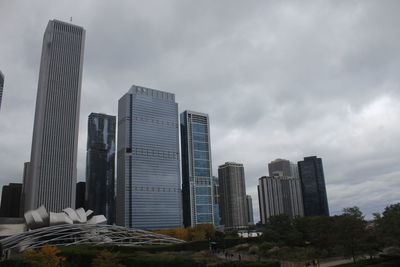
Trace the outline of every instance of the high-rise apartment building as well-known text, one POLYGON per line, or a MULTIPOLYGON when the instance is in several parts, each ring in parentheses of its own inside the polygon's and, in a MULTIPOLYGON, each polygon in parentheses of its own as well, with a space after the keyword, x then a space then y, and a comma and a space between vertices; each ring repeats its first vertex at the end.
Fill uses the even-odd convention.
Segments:
POLYGON ((282 214, 286 214, 292 218, 296 216, 304 216, 302 201, 301 188, 299 179, 288 176, 274 176, 270 177, 264 176, 259 179, 258 191, 260 214, 261 223, 265 224, 271 216, 274 216, 282 214))
POLYGON ((293 163, 288 160, 284 159, 276 159, 268 164, 269 175, 270 177, 275 176, 286 176, 288 177, 299 178, 297 164, 293 163))
POLYGON ((2 97, 3 93, 4 81, 4 76, 2 72, 0 70, 0 111, 1 109, 2 97))
POLYGON ((221 225, 220 209, 219 190, 219 181, 218 177, 213 176, 212 179, 213 197, 214 218, 214 225, 217 227, 221 225))
POLYGON ((182 226, 182 199, 180 181, 178 106, 175 100, 175 94, 133 85, 134 86, 119 100, 118 123, 117 166, 117 202, 116 209, 117 213, 116 220, 118 225, 142 229, 155 229, 177 227, 182 226))
POLYGON ((95 215, 104 215, 107 219, 108 224, 113 224, 115 220, 115 153, 116 145, 115 141, 116 127, 116 117, 110 115, 95 113, 91 113, 88 118, 88 131, 87 148, 86 171, 86 201, 87 209, 93 210, 95 215))
POLYGON ((246 228, 248 225, 248 218, 246 196, 245 177, 243 164, 231 162, 227 162, 220 166, 218 170, 220 203, 221 223, 223 225, 227 228, 246 228))
POLYGON ((248 224, 250 225, 254 225, 253 207, 252 201, 252 197, 250 195, 246 195, 247 208, 248 220, 248 224))
POLYGON ((305 157, 303 161, 298 161, 299 174, 301 182, 305 216, 319 216, 324 215, 329 216, 329 210, 326 190, 322 159, 315 156, 305 157))
POLYGON ((8 185, 4 185, 2 189, 1 203, 0 208, 0 217, 21 217, 20 208, 20 204, 22 185, 21 183, 11 183, 8 185))
POLYGON ((56 20, 50 20, 44 33, 38 86, 33 134, 29 177, 24 185, 25 199, 25 211, 37 208, 41 205, 45 206, 48 211, 58 212, 67 207, 75 207, 75 194, 78 135, 81 87, 85 30, 81 27, 56 20))
POLYGON ((181 115, 181 140, 182 162, 182 176, 183 210, 183 221, 185 227, 194 226, 200 223, 214 223, 213 187, 212 178, 211 150, 210 143, 210 128, 208 115, 202 113, 190 111, 184 111, 181 115))

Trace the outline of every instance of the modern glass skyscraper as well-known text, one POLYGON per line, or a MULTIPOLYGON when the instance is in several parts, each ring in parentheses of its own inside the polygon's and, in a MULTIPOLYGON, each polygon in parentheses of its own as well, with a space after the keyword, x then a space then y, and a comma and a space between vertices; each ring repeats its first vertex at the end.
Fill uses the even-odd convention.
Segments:
POLYGON ((2 72, 0 70, 0 111, 1 109, 2 97, 3 93, 4 81, 4 76, 2 72))
POLYGON ((108 224, 113 224, 115 220, 115 152, 116 146, 115 142, 116 126, 116 117, 110 115, 95 113, 90 113, 88 120, 88 132, 87 149, 86 172, 86 208, 93 210, 95 215, 104 215, 107 219, 108 224))
POLYGON ((182 226, 182 198, 180 186, 180 175, 178 121, 178 108, 174 94, 157 90, 142 87, 134 85, 119 101, 118 121, 117 170, 117 203, 116 208, 117 214, 116 221, 118 225, 142 229, 156 229, 176 227, 182 226))
POLYGON ((220 166, 218 170, 220 203, 221 220, 221 224, 228 228, 246 228, 248 225, 248 218, 246 196, 245 177, 243 164, 231 162, 227 162, 220 166))
POLYGON ((254 225, 253 207, 252 201, 252 197, 250 195, 246 195, 247 208, 248 220, 248 224, 250 225, 254 225))
POLYGON ((85 30, 81 27, 56 20, 51 20, 48 24, 44 35, 40 67, 33 135, 29 177, 24 185, 25 199, 25 211, 37 208, 41 205, 45 206, 48 211, 58 212, 67 207, 75 207, 75 193, 78 134, 81 87, 85 30))
POLYGON ((220 207, 219 192, 219 181, 218 177, 213 176, 212 179, 213 192, 213 196, 214 200, 213 199, 214 213, 214 225, 217 227, 221 225, 220 207))
POLYGON ((322 163, 322 159, 315 156, 305 157, 303 161, 298 162, 299 173, 300 177, 302 190, 305 216, 319 216, 324 215, 329 216, 329 210, 326 190, 323 167, 322 163))
POLYGON ((185 227, 190 226, 194 226, 200 223, 214 223, 213 187, 212 176, 211 151, 210 142, 210 128, 208 115, 202 113, 190 111, 184 111, 181 115, 181 139, 182 161, 182 172, 183 212, 183 219, 185 227))

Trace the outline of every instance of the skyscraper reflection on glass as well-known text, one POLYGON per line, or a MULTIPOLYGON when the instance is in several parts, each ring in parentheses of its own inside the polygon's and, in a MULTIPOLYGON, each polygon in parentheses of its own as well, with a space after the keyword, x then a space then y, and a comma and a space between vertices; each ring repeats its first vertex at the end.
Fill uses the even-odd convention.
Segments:
POLYGON ((174 94, 134 85, 119 101, 118 121, 117 166, 117 190, 116 221, 118 225, 134 228, 145 229, 156 229, 178 227, 182 225, 182 209, 179 162, 178 109, 174 94))
POLYGON ((183 195, 183 214, 185 226, 193 226, 200 223, 210 223, 214 224, 214 205, 212 175, 209 121, 208 115, 202 113, 190 111, 186 111, 181 114, 181 138, 182 160, 182 177, 183 183, 182 187, 183 195))

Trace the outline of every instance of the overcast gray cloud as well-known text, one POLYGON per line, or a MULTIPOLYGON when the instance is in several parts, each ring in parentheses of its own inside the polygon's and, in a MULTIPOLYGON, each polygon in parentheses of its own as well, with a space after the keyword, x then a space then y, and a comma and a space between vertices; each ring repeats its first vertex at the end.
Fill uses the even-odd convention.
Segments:
POLYGON ((2 109, 0 113, 0 184, 22 181, 23 162, 29 161, 40 57, 43 34, 48 21, 53 18, 68 21, 72 17, 74 23, 82 26, 87 30, 80 119, 78 179, 84 181, 86 131, 87 117, 90 112, 117 113, 117 100, 134 84, 155 88, 175 93, 181 111, 189 109, 210 114, 214 174, 219 165, 227 161, 241 162, 245 166, 247 190, 253 197, 254 210, 258 220, 258 204, 256 185, 260 176, 267 174, 267 163, 277 157, 297 161, 305 156, 316 155, 323 158, 330 210, 335 215, 345 207, 358 204, 367 215, 382 210, 388 204, 400 201, 400 140, 400 53, 400 30, 400 1, 149 1, 40 1, 0 0, 0 68, 6 77, 2 109))

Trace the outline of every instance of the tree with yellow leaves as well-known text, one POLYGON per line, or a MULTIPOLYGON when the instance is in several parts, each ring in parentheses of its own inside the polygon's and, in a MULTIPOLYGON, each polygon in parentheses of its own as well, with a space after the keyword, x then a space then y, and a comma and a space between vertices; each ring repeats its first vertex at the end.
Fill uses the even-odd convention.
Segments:
POLYGON ((98 255, 97 257, 93 259, 92 263, 92 267, 125 267, 125 265, 119 263, 119 259, 118 258, 119 254, 117 253, 113 253, 107 250, 102 250, 98 255))
POLYGON ((28 250, 23 254, 24 260, 25 262, 30 264, 34 267, 59 267, 64 260, 65 262, 65 257, 60 256, 56 255, 60 253, 60 251, 57 247, 45 244, 41 249, 37 250, 28 250))

